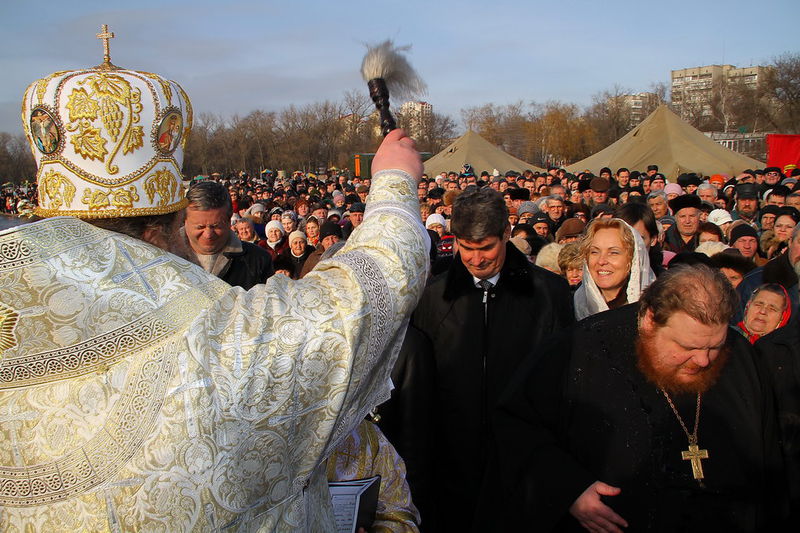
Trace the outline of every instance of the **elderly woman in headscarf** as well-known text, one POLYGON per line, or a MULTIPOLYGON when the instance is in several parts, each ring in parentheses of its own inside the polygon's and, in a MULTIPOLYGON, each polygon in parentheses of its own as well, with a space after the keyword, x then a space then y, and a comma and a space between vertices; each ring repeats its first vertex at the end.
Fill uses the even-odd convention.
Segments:
POLYGON ((597 313, 638 301, 643 290, 655 280, 655 276, 650 266, 647 250, 640 234, 624 221, 618 218, 600 219, 595 220, 589 225, 581 242, 581 254, 583 258, 583 281, 574 296, 576 318, 580 320, 597 313))
POLYGON ((782 285, 775 283, 768 283, 760 286, 754 290, 745 308, 744 319, 736 325, 736 329, 741 333, 753 344, 762 337, 786 325, 791 317, 791 302, 786 290, 782 285))

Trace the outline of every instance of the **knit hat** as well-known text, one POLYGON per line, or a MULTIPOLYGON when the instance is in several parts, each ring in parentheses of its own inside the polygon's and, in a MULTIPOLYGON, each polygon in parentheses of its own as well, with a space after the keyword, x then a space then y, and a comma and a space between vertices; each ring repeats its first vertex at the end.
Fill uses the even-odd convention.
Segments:
POLYGON ((275 220, 271 220, 273 221, 268 222, 265 227, 265 234, 268 234, 269 230, 272 229, 278 229, 281 233, 281 235, 285 235, 285 231, 283 226, 280 221, 275 220))
POLYGON ((307 241, 307 238, 304 232, 297 230, 296 230, 289 234, 289 243, 291 243, 296 239, 302 239, 307 241))
POLYGON ((537 214, 538 210, 533 202, 527 201, 521 203, 518 209, 518 214, 521 218, 524 213, 537 214))
POLYGON ((319 240, 322 241, 327 237, 333 235, 337 236, 341 239, 343 236, 341 228, 337 223, 331 221, 327 221, 321 226, 320 231, 319 240))
POLYGON ((670 183, 665 186, 664 191, 667 195, 672 193, 676 194, 680 196, 684 194, 684 192, 680 185, 676 183, 670 183))
POLYGON ((758 235, 756 230, 751 226, 745 223, 735 226, 731 232, 730 241, 729 245, 733 246, 738 239, 742 237, 749 236, 758 239, 758 235))
POLYGON ((441 214, 430 214, 426 220, 426 228, 431 229, 435 225, 439 224, 443 227, 446 227, 446 222, 444 218, 441 214))

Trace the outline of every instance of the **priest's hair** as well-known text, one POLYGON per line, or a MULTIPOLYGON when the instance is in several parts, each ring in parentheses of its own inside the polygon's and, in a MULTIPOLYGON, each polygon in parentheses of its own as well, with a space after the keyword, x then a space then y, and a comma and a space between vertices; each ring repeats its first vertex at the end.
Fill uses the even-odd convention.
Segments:
POLYGON ((142 240, 144 235, 147 230, 155 230, 165 236, 171 236, 175 229, 174 225, 178 219, 178 212, 174 212, 166 214, 130 217, 121 217, 94 219, 84 219, 84 221, 100 228, 108 230, 142 240))
POLYGON ((672 268, 662 275, 642 293, 640 298, 639 319, 643 318, 647 311, 651 311, 655 324, 660 327, 665 325, 670 317, 677 312, 682 312, 705 325, 719 325, 728 323, 738 307, 739 299, 735 290, 727 279, 720 271, 701 264, 694 265, 680 265, 672 268))
POLYGON ((411 99, 426 92, 426 84, 417 74, 402 53, 411 49, 410 45, 402 46, 395 46, 392 40, 387 40, 375 46, 367 45, 368 50, 362 61, 361 72, 365 82, 378 78, 383 79, 389 92, 395 100, 401 101, 411 99))

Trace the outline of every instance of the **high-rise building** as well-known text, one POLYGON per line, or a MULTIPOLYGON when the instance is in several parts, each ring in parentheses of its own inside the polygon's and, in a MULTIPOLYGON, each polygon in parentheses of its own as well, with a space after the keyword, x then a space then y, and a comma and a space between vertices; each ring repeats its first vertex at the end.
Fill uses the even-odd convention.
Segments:
POLYGON ((627 94, 619 96, 629 115, 629 128, 634 127, 640 123, 653 111, 654 111, 660 102, 658 95, 651 92, 642 92, 634 94, 627 94))
POLYGON ((409 101, 401 105, 399 114, 408 134, 412 137, 417 138, 422 137, 426 124, 429 124, 432 113, 432 104, 421 101, 409 101))
POLYGON ((701 117, 711 117, 714 113, 712 105, 715 97, 720 95, 731 84, 742 84, 753 89, 762 80, 768 68, 760 66, 738 68, 732 65, 708 65, 671 71, 671 100, 672 106, 676 113, 684 119, 689 120, 701 117))

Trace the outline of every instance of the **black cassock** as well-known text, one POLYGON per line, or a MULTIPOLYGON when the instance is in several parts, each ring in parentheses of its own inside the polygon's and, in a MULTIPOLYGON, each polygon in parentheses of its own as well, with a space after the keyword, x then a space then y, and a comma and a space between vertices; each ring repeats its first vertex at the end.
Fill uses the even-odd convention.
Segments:
MULTIPOLYGON (((718 381, 702 397, 698 437, 698 448, 708 450, 709 458, 701 461, 705 476, 702 486, 694 479, 690 462, 680 454, 689 448, 687 437, 661 391, 646 380, 636 367, 637 303, 622 308, 590 317, 539 346, 535 363, 522 369, 498 410, 496 430, 499 451, 482 495, 485 505, 475 530, 516 531, 579 530, 579 523, 567 512, 570 505, 589 485, 598 480, 623 489, 620 495, 603 500, 630 523, 627 531, 758 531, 778 529, 785 513, 786 493, 770 387, 756 364, 750 344, 732 329, 727 333, 731 354, 718 381)), ((690 432, 694 429, 696 394, 673 395, 673 401, 690 432)))

